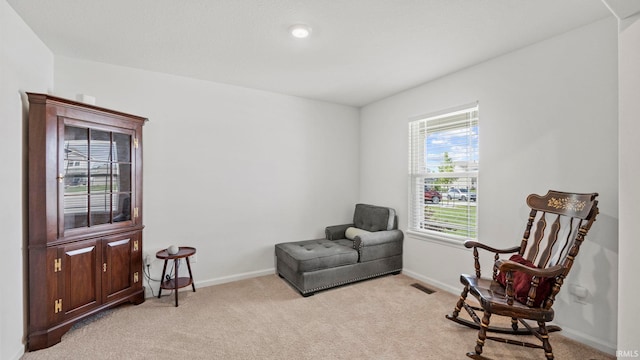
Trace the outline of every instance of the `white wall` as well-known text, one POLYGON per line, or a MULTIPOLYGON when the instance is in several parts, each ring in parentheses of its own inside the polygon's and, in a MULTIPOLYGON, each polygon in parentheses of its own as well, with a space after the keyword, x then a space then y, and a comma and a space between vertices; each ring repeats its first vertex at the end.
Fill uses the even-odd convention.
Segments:
MULTIPOLYGON (((574 191, 599 191, 601 212, 568 282, 586 286, 591 294, 587 304, 575 304, 564 288, 556 306, 557 322, 564 326, 563 333, 608 351, 615 349, 617 328, 619 349, 637 349, 635 298, 640 295, 634 286, 620 287, 620 323, 616 325, 618 244, 617 125, 616 34, 614 20, 605 20, 448 76, 362 108, 360 129, 356 109, 237 87, 65 58, 56 58, 56 95, 74 98, 79 92, 96 96, 99 105, 151 118, 145 129, 144 156, 145 252, 154 253, 172 243, 196 246, 199 254, 193 271, 199 286, 273 272, 273 243, 322 236, 322 226, 350 218, 354 201, 363 201, 396 207, 404 229, 407 217, 407 118, 475 101, 481 101, 481 126, 480 239, 502 247, 518 241, 526 212, 522 201, 529 192, 543 193, 549 188, 574 191)), ((5 202, 0 219, 7 254, 1 266, 5 274, 24 268, 24 212, 25 116, 24 91, 49 92, 53 87, 53 55, 5 2, 0 0, 0 131, 3 135, 0 197, 5 202)), ((458 273, 473 271, 469 252, 456 246, 407 237, 405 252, 406 273, 459 293, 458 273)), ((638 24, 624 34, 628 61, 619 65, 631 81, 620 84, 620 164, 633 164, 638 124, 633 119, 633 94, 638 94, 637 48, 638 24)), ((25 275, 6 278, 4 286, 13 290, 0 297, 0 358, 17 359, 23 351, 25 275)), ((638 245, 633 240, 632 220, 620 224, 621 285, 625 283, 623 272, 635 274, 638 245)), ((620 167, 620 191, 632 196, 620 200, 620 215, 632 219, 638 192, 633 182, 640 170, 634 165, 620 167)), ((152 268, 157 277, 162 265, 156 261, 152 268)))
MULTIPOLYGON (((361 110, 361 172, 360 201, 393 205, 398 211, 402 228, 406 229, 408 215, 407 188, 408 118, 478 101, 480 105, 480 172, 478 196, 479 216, 479 240, 497 247, 506 247, 519 244, 528 213, 524 201, 529 193, 545 194, 548 189, 581 192, 600 192, 600 214, 581 251, 580 256, 565 284, 577 284, 589 289, 587 304, 578 304, 570 296, 566 285, 555 304, 556 322, 564 327, 563 334, 610 352, 615 352, 616 338, 617 280, 618 247, 617 72, 616 22, 612 17, 463 70, 367 106, 361 110)), ((470 252, 460 246, 407 236, 405 248, 405 272, 455 293, 460 293, 459 273, 473 273, 473 260, 470 252)), ((489 254, 484 261, 487 267, 491 259, 489 254)))
POLYGON ((637 275, 640 271, 640 263, 637 258, 640 253, 640 242, 637 235, 638 231, 635 223, 638 216, 638 207, 637 202, 640 197, 640 188, 637 183, 640 176, 640 163, 637 158, 640 151, 640 144, 637 137, 640 132, 640 123, 637 118, 640 113, 640 103, 637 98, 640 93, 640 14, 621 21, 619 40, 619 87, 620 91, 619 108, 619 184, 620 202, 619 206, 620 216, 619 274, 618 321, 618 349, 622 351, 635 351, 636 355, 640 350, 640 313, 637 308, 637 303, 640 296, 640 289, 638 285, 637 275))
POLYGON ((26 120, 27 112, 25 91, 35 91, 46 92, 53 88, 53 56, 49 49, 42 43, 8 4, 5 0, 0 0, 0 131, 2 137, 0 144, 0 198, 2 202, 0 209, 0 227, 2 234, 3 259, 0 263, 0 273, 4 275, 2 282, 4 291, 0 297, 0 359, 18 359, 24 351, 23 340, 26 330, 25 326, 26 286, 25 266, 26 252, 26 197, 23 192, 26 181, 26 120))
MULTIPOLYGON (((197 261, 193 267, 196 286, 202 286, 274 272, 274 243, 324 237, 324 226, 350 221, 358 193, 359 112, 355 108, 204 81, 56 56, 55 71, 56 95, 74 99, 79 92, 96 96, 98 105, 150 118, 144 129, 144 251, 153 254, 171 244, 197 247, 197 261)), ((151 268, 156 278, 160 277, 162 262, 157 260, 151 268)), ((157 294, 157 282, 152 286, 157 294)))

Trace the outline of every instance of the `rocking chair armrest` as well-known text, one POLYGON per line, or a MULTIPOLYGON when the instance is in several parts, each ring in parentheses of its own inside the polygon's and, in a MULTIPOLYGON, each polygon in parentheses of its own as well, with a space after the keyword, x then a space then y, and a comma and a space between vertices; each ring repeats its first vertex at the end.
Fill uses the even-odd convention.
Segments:
POLYGON ((549 278, 555 277, 561 274, 565 270, 561 265, 557 265, 547 268, 542 269, 529 267, 513 261, 504 259, 500 259, 496 261, 496 265, 501 272, 514 271, 520 271, 527 274, 538 277, 542 277, 549 278))
POLYGON ((510 248, 504 249, 496 249, 492 247, 486 245, 482 243, 470 240, 468 240, 464 242, 464 246, 467 248, 480 248, 497 254, 512 253, 518 252, 520 250, 520 246, 515 246, 510 248))

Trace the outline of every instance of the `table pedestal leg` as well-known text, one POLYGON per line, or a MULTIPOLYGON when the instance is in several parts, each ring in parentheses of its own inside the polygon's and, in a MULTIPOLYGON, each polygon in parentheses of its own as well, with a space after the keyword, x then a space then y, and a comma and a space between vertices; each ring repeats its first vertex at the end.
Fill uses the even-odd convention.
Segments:
POLYGON ((177 258, 175 259, 174 260, 174 265, 175 271, 174 282, 175 290, 174 288, 175 294, 175 306, 178 307, 178 275, 179 259, 177 258))
POLYGON ((190 265, 189 257, 186 257, 186 261, 188 269, 190 279, 193 291, 194 292, 196 292, 195 285, 193 279, 192 273, 190 265))
POLYGON ((167 265, 168 260, 166 259, 165 258, 164 263, 163 270, 160 284, 161 284, 159 291, 158 298, 162 297, 161 296, 162 288, 162 282, 166 281, 165 280, 166 271, 167 265))

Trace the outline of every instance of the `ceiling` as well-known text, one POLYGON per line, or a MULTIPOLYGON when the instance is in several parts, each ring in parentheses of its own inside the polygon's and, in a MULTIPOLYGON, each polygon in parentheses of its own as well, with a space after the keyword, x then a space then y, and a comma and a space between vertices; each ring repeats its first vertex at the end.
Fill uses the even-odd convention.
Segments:
POLYGON ((461 69, 612 15, 601 0, 184 0, 6 0, 52 51, 56 55, 149 70, 354 106, 362 106, 461 69), (313 28, 308 39, 296 39, 287 33, 288 26, 303 22, 313 28))

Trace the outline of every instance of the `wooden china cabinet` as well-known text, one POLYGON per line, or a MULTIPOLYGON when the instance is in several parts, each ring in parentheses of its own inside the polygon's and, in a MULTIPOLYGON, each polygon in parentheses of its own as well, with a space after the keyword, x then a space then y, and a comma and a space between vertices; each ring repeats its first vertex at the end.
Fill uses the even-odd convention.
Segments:
POLYGON ((44 94, 28 93, 29 103, 28 138, 28 229, 28 289, 29 293, 27 346, 29 350, 42 349, 58 343, 75 322, 108 308, 127 302, 138 304, 144 302, 142 259, 142 127, 148 119, 44 94))

